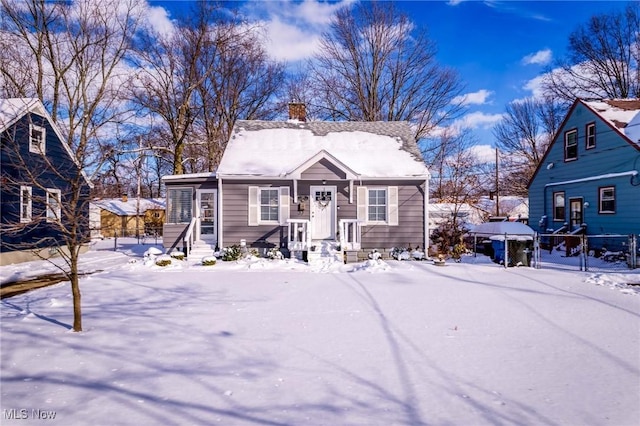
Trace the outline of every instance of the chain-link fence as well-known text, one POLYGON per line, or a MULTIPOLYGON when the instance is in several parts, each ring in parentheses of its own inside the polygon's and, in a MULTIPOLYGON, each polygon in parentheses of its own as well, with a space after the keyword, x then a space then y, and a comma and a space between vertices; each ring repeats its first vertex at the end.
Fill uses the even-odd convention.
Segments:
POLYGON ((604 235, 566 234, 562 235, 556 234, 536 234, 534 238, 534 246, 533 267, 542 268, 549 266, 584 271, 601 271, 626 270, 638 267, 638 259, 640 255, 638 251, 638 235, 604 235))
POLYGON ((92 240, 100 239, 105 242, 97 246, 99 250, 112 250, 116 251, 126 240, 127 246, 133 242, 144 245, 162 245, 162 239, 163 227, 144 226, 144 230, 140 229, 138 233, 136 229, 115 227, 102 227, 99 229, 92 230, 92 240))

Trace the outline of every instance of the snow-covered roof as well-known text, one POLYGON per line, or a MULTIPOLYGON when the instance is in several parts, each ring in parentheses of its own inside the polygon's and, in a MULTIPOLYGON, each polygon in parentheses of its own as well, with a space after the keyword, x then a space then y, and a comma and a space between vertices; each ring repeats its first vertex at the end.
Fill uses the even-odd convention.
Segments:
POLYGON ((167 181, 182 181, 192 179, 199 180, 197 179, 202 179, 215 178, 217 172, 203 172, 201 173, 184 174, 174 175, 168 175, 162 177, 162 181, 166 182, 167 181))
POLYGON ((611 125, 616 128, 633 142, 640 145, 640 99, 622 99, 618 100, 587 101, 583 102, 611 125))
POLYGON ((358 178, 372 177, 389 178, 428 177, 428 171, 416 143, 408 122, 324 122, 276 121, 238 121, 235 127, 218 168, 218 175, 222 177, 237 176, 291 177, 308 165, 308 161, 314 158, 326 157, 349 174, 353 173, 358 178))
POLYGON ((517 239, 515 236, 522 237, 534 236, 534 230, 524 223, 504 221, 505 222, 488 222, 473 226, 469 233, 484 237, 500 236, 509 235, 508 239, 517 239), (510 237, 514 235, 514 238, 510 237))
POLYGON ((5 99, 0 99, 0 132, 3 132, 17 120, 29 111, 34 111, 40 115, 47 116, 41 104, 37 98, 7 98, 5 99))
MULTIPOLYGON (((118 198, 116 199, 104 199, 92 201, 91 204, 115 214, 119 216, 135 216, 137 211, 137 198, 131 198, 124 202, 123 199, 118 198)), ((154 199, 142 198, 140 201, 140 213, 143 213, 148 210, 153 209, 165 209, 166 205, 164 199, 154 199)))

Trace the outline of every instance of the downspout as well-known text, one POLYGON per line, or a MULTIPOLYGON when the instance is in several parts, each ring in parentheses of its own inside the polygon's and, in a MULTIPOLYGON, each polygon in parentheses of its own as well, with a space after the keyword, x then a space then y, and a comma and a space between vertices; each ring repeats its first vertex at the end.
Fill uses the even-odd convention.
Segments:
POLYGON ((222 183, 222 179, 220 176, 217 181, 218 191, 217 216, 218 214, 218 247, 220 248, 224 247, 223 242, 223 198, 222 183))
POLYGON ((428 210, 429 204, 429 179, 425 179, 424 203, 424 246, 425 258, 429 257, 428 251, 429 253, 429 208, 428 210))

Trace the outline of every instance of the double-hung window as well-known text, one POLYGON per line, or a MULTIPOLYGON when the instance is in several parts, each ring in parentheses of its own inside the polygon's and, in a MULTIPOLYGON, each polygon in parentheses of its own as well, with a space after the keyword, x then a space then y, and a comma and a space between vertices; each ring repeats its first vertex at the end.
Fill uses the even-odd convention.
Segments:
POLYGON ((590 123, 586 125, 585 138, 585 147, 586 149, 590 149, 595 148, 596 144, 596 130, 595 123, 590 123))
POLYGON ((48 188, 46 191, 46 216, 47 222, 53 222, 60 221, 61 211, 61 191, 58 189, 52 189, 48 188))
POLYGON ((20 223, 27 223, 32 221, 32 187, 26 186, 20 186, 20 223))
POLYGON ((615 213, 615 186, 609 186, 607 187, 599 187, 599 213, 603 213, 608 214, 615 213))
POLYGON ((577 160, 578 156, 578 137, 577 130, 576 129, 565 132, 565 151, 564 149, 565 157, 565 161, 577 160))
POLYGON ((192 207, 193 199, 193 188, 173 188, 167 190, 167 204, 168 214, 167 223, 177 224, 180 223, 190 223, 192 218, 193 206, 192 207))
POLYGON ((290 215, 290 189, 288 186, 278 187, 268 187, 248 186, 248 226, 271 225, 278 225, 282 226, 286 225, 290 215))
POLYGON ((29 124, 29 152, 36 153, 45 154, 46 129, 44 127, 38 126, 34 124, 29 124))
POLYGON ((357 219, 366 225, 380 225, 397 226, 399 223, 398 196, 398 186, 374 187, 368 187, 360 186, 357 190, 357 219))
POLYGON ((367 222, 379 222, 383 223, 386 222, 387 216, 387 189, 368 189, 368 213, 367 222))
POLYGON ((553 221, 565 221, 565 192, 553 192, 553 221))

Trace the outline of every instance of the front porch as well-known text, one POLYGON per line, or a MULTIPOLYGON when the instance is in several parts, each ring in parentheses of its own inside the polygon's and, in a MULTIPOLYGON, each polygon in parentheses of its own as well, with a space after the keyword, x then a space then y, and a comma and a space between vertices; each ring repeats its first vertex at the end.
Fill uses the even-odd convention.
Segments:
POLYGON ((326 243, 331 243, 343 253, 343 257, 346 263, 357 262, 357 254, 361 249, 361 236, 362 222, 355 219, 340 219, 338 222, 338 231, 335 239, 313 240, 311 237, 313 233, 312 222, 306 219, 289 219, 287 222, 287 247, 290 252, 292 257, 296 256, 302 258, 303 252, 307 252, 307 259, 314 257, 322 257, 322 251, 320 248, 326 246, 326 243), (314 252, 317 256, 313 256, 314 252))

